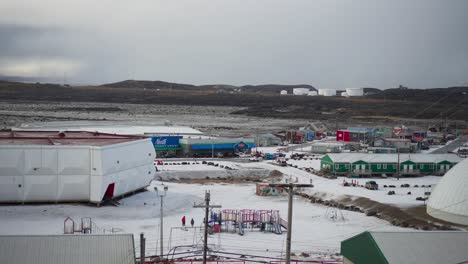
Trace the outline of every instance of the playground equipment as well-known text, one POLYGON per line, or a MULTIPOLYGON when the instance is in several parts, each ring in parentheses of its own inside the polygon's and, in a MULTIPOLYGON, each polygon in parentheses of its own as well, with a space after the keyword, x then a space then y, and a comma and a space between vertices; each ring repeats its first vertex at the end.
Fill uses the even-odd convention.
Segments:
POLYGON ((264 232, 271 232, 277 234, 282 234, 282 228, 287 229, 287 222, 280 217, 279 210, 263 210, 243 209, 239 210, 231 209, 224 209, 216 212, 212 211, 209 219, 209 223, 213 228, 214 232, 236 232, 242 236, 244 235, 246 230, 252 230, 257 229, 264 232))
POLYGON ((346 221, 346 220, 341 210, 334 207, 327 207, 325 214, 325 217, 331 221, 335 222, 338 221, 346 221))
POLYGON ((90 217, 82 217, 80 223, 76 222, 72 217, 69 216, 65 218, 64 223, 64 234, 72 234, 79 233, 83 234, 102 233, 115 233, 122 232, 123 230, 119 228, 104 229, 99 227, 95 224, 90 217))
POLYGON ((64 221, 64 234, 75 234, 73 233, 91 234, 92 232, 92 221, 90 217, 85 217, 81 218, 81 223, 79 224, 74 221, 72 217, 66 217, 64 221))

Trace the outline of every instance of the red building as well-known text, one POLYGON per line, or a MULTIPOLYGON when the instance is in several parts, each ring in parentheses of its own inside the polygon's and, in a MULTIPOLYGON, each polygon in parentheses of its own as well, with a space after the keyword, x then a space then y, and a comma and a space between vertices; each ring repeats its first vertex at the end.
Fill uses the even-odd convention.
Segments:
POLYGON ((342 130, 338 130, 336 134, 336 141, 343 141, 348 142, 352 141, 350 139, 350 132, 348 131, 342 130))

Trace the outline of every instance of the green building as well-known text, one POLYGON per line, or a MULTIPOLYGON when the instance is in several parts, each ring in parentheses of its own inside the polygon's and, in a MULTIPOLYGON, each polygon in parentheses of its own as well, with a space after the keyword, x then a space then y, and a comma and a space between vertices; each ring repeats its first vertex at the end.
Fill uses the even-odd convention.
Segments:
POLYGON ((468 259, 468 251, 465 246, 468 245, 468 232, 462 231, 413 231, 411 232, 364 232, 341 242, 341 254, 343 257, 343 264, 417 264, 421 263, 428 264, 455 263, 465 263, 468 259))
POLYGON ((332 153, 324 156, 321 160, 321 170, 336 175, 349 176, 353 177, 380 176, 384 174, 387 176, 392 176, 398 173, 402 176, 440 175, 442 175, 456 164, 462 160, 455 154, 377 154, 359 153, 332 153))

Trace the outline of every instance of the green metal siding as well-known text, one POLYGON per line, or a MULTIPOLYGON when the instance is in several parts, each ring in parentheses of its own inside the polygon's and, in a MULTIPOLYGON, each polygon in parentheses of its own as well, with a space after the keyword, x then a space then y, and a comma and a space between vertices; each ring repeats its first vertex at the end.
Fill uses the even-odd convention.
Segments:
POLYGON ((396 167, 392 165, 394 164, 392 163, 371 163, 370 166, 372 173, 379 173, 383 174, 388 173, 396 173, 396 167))
POLYGON ((435 164, 431 163, 421 163, 417 164, 417 169, 419 169, 421 173, 429 174, 434 172, 436 167, 435 164))
POLYGON ((365 264, 388 264, 388 262, 369 232, 364 232, 360 234, 341 242, 341 254, 346 258, 354 263, 365 264))
POLYGON ((333 169, 334 163, 332 159, 327 155, 326 154, 323 158, 322 156, 320 168, 323 169, 324 169, 328 166, 329 167, 328 170, 332 171, 333 169))
POLYGON ((445 170, 447 165, 449 165, 451 169, 456 163, 452 163, 448 161, 442 161, 436 164, 437 170, 445 170))
POLYGON ((349 164, 347 163, 335 163, 334 166, 334 171, 337 173, 345 173, 349 171, 349 164), (345 166, 348 165, 348 168, 345 166), (338 169, 337 167, 338 165, 338 169))

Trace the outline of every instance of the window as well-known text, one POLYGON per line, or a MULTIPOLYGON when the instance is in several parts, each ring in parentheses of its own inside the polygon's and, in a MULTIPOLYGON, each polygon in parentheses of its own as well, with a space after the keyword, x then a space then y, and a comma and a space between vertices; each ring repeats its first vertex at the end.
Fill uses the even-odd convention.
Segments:
POLYGON ((335 164, 335 169, 339 169, 339 164, 335 164))
POLYGON ((377 169, 381 169, 381 164, 377 164, 377 169))
POLYGON ((420 164, 420 169, 423 169, 424 168, 424 164, 420 164))
POLYGON ((430 164, 429 167, 430 169, 434 169, 434 164, 430 164))
POLYGON ((383 164, 383 169, 387 169, 387 164, 383 164))
POLYGON ((349 169, 349 164, 345 164, 345 168, 348 169, 349 169))

